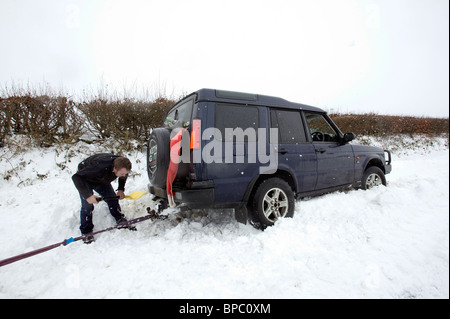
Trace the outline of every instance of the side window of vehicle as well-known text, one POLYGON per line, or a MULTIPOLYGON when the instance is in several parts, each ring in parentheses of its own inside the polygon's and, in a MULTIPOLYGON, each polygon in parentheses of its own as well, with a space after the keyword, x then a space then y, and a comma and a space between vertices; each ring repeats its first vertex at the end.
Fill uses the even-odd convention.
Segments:
POLYGON ((193 100, 189 100, 169 112, 165 120, 164 125, 170 129, 182 127, 187 127, 190 125, 191 121, 193 105, 193 100))
POLYGON ((298 111, 283 110, 271 109, 271 128, 278 128, 279 144, 291 144, 306 143, 306 137, 304 128, 300 112, 298 111))
POLYGON ((339 135, 322 114, 319 113, 305 112, 305 114, 311 136, 313 142, 339 142, 339 135))
POLYGON ((215 127, 221 132, 221 136, 216 137, 216 139, 229 142, 236 138, 236 142, 245 142, 243 141, 253 142, 257 141, 257 136, 259 124, 259 112, 257 107, 223 104, 217 103, 215 109, 215 127), (236 128, 241 128, 245 135, 237 134, 236 128), (232 134, 236 132, 236 136, 232 134))

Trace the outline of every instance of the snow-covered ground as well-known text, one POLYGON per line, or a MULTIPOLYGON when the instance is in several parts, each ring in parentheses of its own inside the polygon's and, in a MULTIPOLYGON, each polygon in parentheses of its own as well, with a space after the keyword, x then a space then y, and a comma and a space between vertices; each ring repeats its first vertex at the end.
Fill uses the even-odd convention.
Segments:
MULTIPOLYGON (((393 172, 387 176, 388 186, 366 191, 340 192, 297 202, 294 218, 281 220, 263 232, 236 222, 231 211, 199 212, 182 214, 171 210, 169 219, 155 222, 145 221, 137 225, 138 231, 115 230, 98 235, 94 244, 86 245, 79 241, 5 266, 0 268, 0 298, 285 298, 449 298, 449 152, 444 140, 419 151, 402 150, 393 156, 393 172)), ((82 158, 99 150, 91 145, 64 150, 48 149, 16 154, 6 148, 0 149, 0 260, 74 237, 79 235, 79 196, 70 178, 82 158)), ((126 193, 146 189, 147 181, 144 154, 129 154, 135 175, 127 181, 126 193)), ((121 206, 128 219, 146 215, 145 207, 153 205, 149 194, 136 201, 123 200, 121 206)), ((94 211, 95 231, 111 226, 113 222, 105 204, 99 204, 94 211)))

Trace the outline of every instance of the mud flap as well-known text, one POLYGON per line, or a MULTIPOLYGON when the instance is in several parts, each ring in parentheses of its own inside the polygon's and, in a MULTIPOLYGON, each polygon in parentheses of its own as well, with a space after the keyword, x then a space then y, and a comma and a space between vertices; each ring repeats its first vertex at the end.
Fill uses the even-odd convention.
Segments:
POLYGON ((235 218, 238 222, 243 224, 247 224, 248 216, 248 211, 246 206, 244 204, 243 206, 239 208, 235 208, 235 218))

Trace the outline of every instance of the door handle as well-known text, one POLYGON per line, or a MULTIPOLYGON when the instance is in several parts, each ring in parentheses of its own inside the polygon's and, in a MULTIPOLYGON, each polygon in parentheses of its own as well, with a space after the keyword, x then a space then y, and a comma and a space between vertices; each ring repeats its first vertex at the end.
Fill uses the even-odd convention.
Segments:
POLYGON ((326 149, 322 148, 318 148, 320 149, 316 149, 314 150, 318 153, 322 153, 326 152, 326 149))
POLYGON ((288 151, 288 150, 284 148, 282 148, 277 151, 277 152, 282 154, 283 155, 289 152, 288 151))

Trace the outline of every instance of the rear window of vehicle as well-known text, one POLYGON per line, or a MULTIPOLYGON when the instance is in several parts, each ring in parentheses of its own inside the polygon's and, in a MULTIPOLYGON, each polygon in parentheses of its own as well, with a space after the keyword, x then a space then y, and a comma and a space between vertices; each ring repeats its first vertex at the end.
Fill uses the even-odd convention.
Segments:
POLYGON ((225 104, 216 104, 215 113, 215 126, 221 133, 221 137, 216 137, 217 140, 228 141, 232 141, 236 138, 236 142, 241 142, 245 141, 252 142, 257 141, 257 133, 259 125, 259 112, 257 107, 246 106, 225 104), (226 128, 231 129, 227 131, 229 134, 231 130, 237 133, 236 128, 241 128, 246 134, 242 138, 228 134, 226 134, 226 128))

